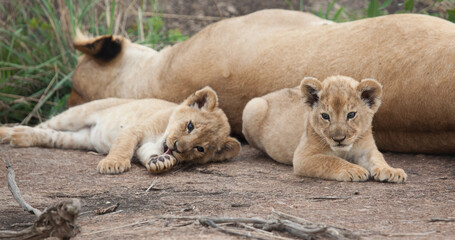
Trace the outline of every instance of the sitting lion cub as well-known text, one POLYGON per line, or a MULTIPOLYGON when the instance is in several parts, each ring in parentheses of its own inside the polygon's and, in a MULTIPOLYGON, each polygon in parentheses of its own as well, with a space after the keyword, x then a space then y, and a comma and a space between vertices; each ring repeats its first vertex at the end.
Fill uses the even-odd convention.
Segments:
POLYGON ((217 94, 208 86, 190 95, 181 105, 157 99, 117 99, 113 98, 94 101, 74 107, 35 127, 20 126, 12 128, 0 127, 0 141, 19 147, 26 147, 35 146, 95 150, 104 154, 108 153, 107 157, 99 162, 97 169, 100 173, 120 173, 130 169, 131 165, 130 161, 134 154, 144 166, 152 173, 158 173, 168 170, 178 162, 187 161, 202 163, 232 158, 240 152, 240 144, 236 139, 229 137, 230 129, 226 115, 218 106, 217 94))
POLYGON ((372 134, 371 127, 373 116, 381 104, 382 86, 374 79, 365 79, 359 82, 349 77, 341 76, 332 76, 321 82, 314 78, 304 78, 299 88, 283 89, 258 98, 252 99, 246 106, 243 112, 243 132, 248 142, 253 146, 265 152, 276 161, 287 164, 293 164, 294 172, 299 175, 344 181, 366 181, 370 174, 375 180, 401 183, 405 181, 407 177, 406 173, 401 169, 390 167, 376 147, 372 134))

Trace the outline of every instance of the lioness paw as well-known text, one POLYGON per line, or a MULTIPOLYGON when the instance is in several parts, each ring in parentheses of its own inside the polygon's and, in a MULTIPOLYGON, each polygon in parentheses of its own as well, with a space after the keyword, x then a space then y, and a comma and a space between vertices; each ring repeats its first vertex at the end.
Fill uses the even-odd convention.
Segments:
POLYGON ((107 157, 100 161, 97 167, 97 171, 100 173, 105 174, 116 174, 121 173, 130 169, 131 167, 131 163, 129 159, 123 159, 107 156, 107 157))
POLYGON ((371 176, 377 181, 383 181, 388 182, 401 183, 405 182, 407 178, 407 174, 405 173, 403 169, 398 168, 384 167, 376 167, 371 170, 371 176))
POLYGON ((337 177, 336 176, 336 180, 341 181, 357 181, 355 182, 362 181, 367 181, 369 177, 369 173, 368 170, 360 166, 356 165, 351 165, 347 168, 345 168, 341 169, 337 177))
POLYGON ((9 140, 11 145, 17 147, 27 147, 34 146, 35 144, 35 138, 34 129, 30 127, 24 126, 20 126, 12 128, 10 138, 9 140))
POLYGON ((173 156, 169 154, 164 154, 159 156, 157 155, 152 155, 150 159, 146 166, 147 170, 151 173, 161 173, 170 170, 177 162, 177 161, 174 156, 173 156))

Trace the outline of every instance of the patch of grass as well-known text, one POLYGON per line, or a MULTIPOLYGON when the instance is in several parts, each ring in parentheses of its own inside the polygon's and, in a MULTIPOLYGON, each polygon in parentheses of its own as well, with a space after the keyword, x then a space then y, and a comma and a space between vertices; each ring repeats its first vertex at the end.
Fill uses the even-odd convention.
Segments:
POLYGON ((135 19, 135 16, 143 16, 143 12, 150 7, 155 10, 159 9, 155 1, 140 1, 62 0, 54 1, 50 0, 30 1, 0 1, 0 55, 0 123, 12 123, 35 124, 45 120, 64 110, 72 87, 71 77, 77 62, 78 53, 73 49, 72 42, 77 28, 94 35, 119 34, 130 37, 134 41, 159 49, 166 45, 185 40, 187 37, 182 35, 179 30, 164 30, 164 21, 159 17, 154 17, 135 19))
MULTIPOLYGON (((158 50, 167 45, 187 39, 178 29, 167 30, 164 26, 164 21, 157 13, 162 12, 157 0, 136 0, 130 1, 108 0, 60 0, 16 1, 0 0, 0 123, 13 123, 36 124, 66 109, 66 104, 72 85, 71 79, 73 70, 77 63, 78 53, 73 49, 72 40, 77 28, 94 35, 113 34, 126 36, 135 42, 149 46, 158 50), (151 16, 147 11, 155 13, 151 16)), ((314 14, 333 21, 340 22, 395 13, 420 13, 433 15, 455 22, 455 0, 407 0, 403 1, 383 0, 368 0, 365 10, 353 11, 339 4, 338 0, 329 0, 318 9, 311 10, 314 14)), ((303 0, 283 0, 288 4, 289 8, 303 11, 305 6, 303 0)))
MULTIPOLYGON (((407 0, 403 1, 383 0, 370 0, 366 2, 366 8, 360 11, 353 11, 346 8, 338 3, 338 0, 330 0, 323 4, 317 9, 311 9, 312 13, 320 17, 337 22, 342 22, 355 20, 363 18, 367 18, 380 16, 395 13, 417 13, 431 15, 443 18, 453 22, 455 22, 455 1, 451 0, 407 0)), ((294 11, 295 7, 290 0, 283 0, 288 4, 290 9, 294 11)), ((304 9, 302 0, 299 0, 300 10, 304 9)))

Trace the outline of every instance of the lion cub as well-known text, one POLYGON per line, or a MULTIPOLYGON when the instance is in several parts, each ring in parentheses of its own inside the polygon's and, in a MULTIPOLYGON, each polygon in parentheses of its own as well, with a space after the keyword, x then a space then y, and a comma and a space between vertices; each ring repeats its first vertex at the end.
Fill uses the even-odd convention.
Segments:
POLYGON ((376 147, 372 134, 372 120, 381 103, 382 87, 375 79, 365 79, 359 82, 349 77, 341 76, 332 76, 322 82, 314 78, 304 78, 299 88, 283 89, 258 98, 252 99, 246 106, 243 112, 243 132, 248 142, 253 146, 265 152, 276 161, 287 164, 293 164, 295 174, 311 177, 316 177, 341 181, 366 181, 370 174, 375 180, 402 183, 407 179, 406 173, 401 169, 390 167, 376 147))
POLYGON ((134 155, 151 173, 158 173, 168 170, 178 162, 189 161, 200 163, 211 161, 218 161, 232 158, 238 154, 241 148, 240 144, 236 139, 229 137, 230 129, 226 115, 218 106, 217 94, 208 86, 190 95, 181 105, 157 99, 117 99, 113 98, 94 101, 74 107, 35 127, 20 126, 12 128, 0 127, 0 140, 17 147, 29 147, 33 146, 95 150, 101 153, 108 154, 97 166, 98 172, 111 174, 120 173, 130 169, 131 165, 130 160, 134 155))

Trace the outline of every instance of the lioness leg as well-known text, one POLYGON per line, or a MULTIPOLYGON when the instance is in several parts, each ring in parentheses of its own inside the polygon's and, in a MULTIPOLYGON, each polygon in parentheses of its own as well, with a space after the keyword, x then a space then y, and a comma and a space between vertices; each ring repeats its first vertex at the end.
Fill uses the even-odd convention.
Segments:
POLYGON ((10 144, 17 147, 30 147, 34 146, 45 147, 59 148, 78 149, 92 149, 94 148, 90 140, 90 129, 86 128, 73 132, 52 130, 52 129, 35 128, 24 126, 19 126, 10 129, 10 144))
POLYGON ((390 151, 403 152, 403 149, 406 149, 406 152, 414 153, 418 152, 422 153, 437 154, 448 154, 453 153, 455 146, 455 131, 451 131, 430 132, 415 132, 393 131, 374 131, 374 137, 378 148, 384 151, 390 151))
POLYGON ((297 155, 294 155, 293 164, 294 172, 295 174, 310 177, 314 177, 342 181, 366 181, 369 175, 368 170, 358 165, 350 163, 347 161, 338 157, 321 154, 317 154, 312 156, 301 156, 297 155))

